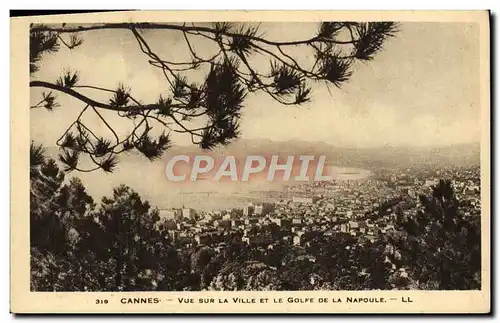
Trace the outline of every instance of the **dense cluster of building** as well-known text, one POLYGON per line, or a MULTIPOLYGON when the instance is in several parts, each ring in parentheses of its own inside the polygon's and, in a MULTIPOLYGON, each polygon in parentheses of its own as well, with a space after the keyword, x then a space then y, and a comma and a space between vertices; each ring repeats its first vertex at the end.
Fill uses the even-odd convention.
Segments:
POLYGON ((480 173, 478 168, 451 168, 428 171, 405 169, 378 170, 371 178, 360 180, 341 180, 286 186, 273 203, 250 203, 240 209, 231 209, 208 212, 197 212, 191 208, 160 210, 161 220, 159 225, 168 230, 170 238, 181 245, 209 245, 220 251, 228 241, 237 241, 272 248, 274 244, 284 242, 298 246, 306 244, 311 238, 320 235, 328 236, 340 232, 350 234, 364 240, 373 241, 382 235, 395 230, 395 222, 398 217, 412 215, 420 205, 419 195, 430 193, 432 187, 441 179, 451 179, 458 199, 464 202, 462 209, 466 216, 479 216, 481 212, 480 193, 480 173))

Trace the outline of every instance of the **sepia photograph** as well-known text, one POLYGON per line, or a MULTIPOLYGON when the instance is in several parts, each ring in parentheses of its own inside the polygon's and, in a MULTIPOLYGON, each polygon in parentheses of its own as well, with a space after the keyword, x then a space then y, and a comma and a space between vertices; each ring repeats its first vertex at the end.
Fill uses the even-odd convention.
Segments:
MULTIPOLYGON (((453 19, 435 14, 433 19, 406 18, 403 14, 352 16, 332 13, 327 19, 284 19, 284 14, 260 20, 256 11, 252 18, 224 19, 211 14, 202 19, 142 19, 86 19, 79 22, 66 16, 38 21, 32 16, 24 35, 28 54, 17 60, 29 73, 23 81, 29 106, 17 106, 26 116, 26 149, 29 141, 29 188, 29 201, 17 201, 30 207, 25 226, 26 243, 18 251, 29 256, 29 292, 45 298, 67 293, 124 292, 126 297, 90 299, 93 304, 156 304, 212 306, 225 296, 231 305, 256 302, 233 292, 285 292, 273 303, 330 303, 328 311, 335 311, 335 304, 378 303, 413 303, 413 292, 484 292, 480 309, 489 308, 489 64, 488 12, 470 12, 453 19), (386 291, 407 293, 394 299, 383 295, 386 291), (153 292, 176 292, 175 296, 157 298, 153 292), (297 298, 289 292, 312 292, 297 298)), ((23 131, 13 125, 12 132, 23 131)))

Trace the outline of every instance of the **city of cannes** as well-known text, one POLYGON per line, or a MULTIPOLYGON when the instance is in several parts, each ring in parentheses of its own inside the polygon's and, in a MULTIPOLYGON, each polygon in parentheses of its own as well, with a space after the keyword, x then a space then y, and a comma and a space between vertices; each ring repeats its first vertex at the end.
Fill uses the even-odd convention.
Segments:
MULTIPOLYGON (((180 297, 176 299, 179 304, 217 304, 215 303, 223 304, 227 303, 236 304, 260 304, 267 303, 284 304, 282 303, 293 304, 332 303, 384 303, 388 301, 383 297, 271 297, 267 296, 267 297, 203 297, 196 298, 186 297, 180 297)), ((161 303, 161 299, 156 297, 124 297, 119 301, 123 304, 156 304, 161 303)), ((410 298, 404 297, 400 300, 403 302, 412 302, 410 298)))

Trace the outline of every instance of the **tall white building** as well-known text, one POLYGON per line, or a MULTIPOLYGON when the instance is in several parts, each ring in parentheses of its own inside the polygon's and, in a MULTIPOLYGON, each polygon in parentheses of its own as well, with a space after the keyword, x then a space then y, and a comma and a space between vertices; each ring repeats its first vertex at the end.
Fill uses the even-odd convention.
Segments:
POLYGON ((314 202, 312 197, 304 197, 294 196, 292 200, 295 203, 311 204, 315 203, 314 202))
POLYGON ((178 217, 179 211, 175 209, 163 209, 159 210, 159 215, 160 219, 164 220, 168 220, 177 219, 178 217))
POLYGON ((245 216, 249 216, 253 215, 254 211, 254 207, 253 204, 248 204, 250 205, 245 206, 243 210, 243 215, 245 216))
POLYGON ((189 208, 185 208, 183 209, 182 210, 182 217, 184 218, 193 219, 195 217, 196 213, 194 209, 189 208))

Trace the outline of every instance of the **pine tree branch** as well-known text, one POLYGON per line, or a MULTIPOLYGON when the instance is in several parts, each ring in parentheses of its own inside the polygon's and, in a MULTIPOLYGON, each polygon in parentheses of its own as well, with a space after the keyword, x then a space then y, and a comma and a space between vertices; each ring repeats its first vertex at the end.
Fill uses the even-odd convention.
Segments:
POLYGON ((47 31, 63 33, 71 33, 96 30, 113 29, 129 29, 132 27, 139 29, 171 30, 186 31, 191 32, 193 31, 209 33, 216 35, 222 35, 228 37, 245 37, 254 41, 273 46, 292 46, 308 44, 318 42, 326 42, 336 44, 353 44, 357 42, 357 39, 345 40, 338 40, 326 37, 316 36, 306 39, 291 41, 273 41, 254 35, 244 35, 227 31, 221 31, 213 28, 198 26, 192 26, 156 23, 110 23, 110 24, 70 27, 48 27, 50 26, 33 27, 30 31, 47 31))
MULTIPOLYGON (((89 105, 99 108, 115 111, 124 111, 123 109, 111 106, 111 105, 96 101, 80 93, 73 90, 73 89, 62 86, 48 82, 42 81, 31 81, 29 85, 32 87, 41 87, 55 90, 64 93, 73 97, 89 105)), ((141 108, 148 110, 158 109, 158 106, 154 104, 152 105, 143 105, 141 108)), ((130 106, 126 108, 134 108, 130 106)))
MULTIPOLYGON (((69 48, 80 45, 83 40, 77 38, 75 33, 94 30, 113 29, 123 29, 131 32, 150 65, 161 70, 172 91, 165 99, 162 95, 154 104, 143 104, 130 95, 130 90, 121 85, 116 89, 108 89, 93 85, 77 85, 77 74, 67 74, 56 83, 34 80, 30 82, 30 87, 42 87, 63 93, 80 101, 91 107, 115 138, 116 144, 104 138, 98 138, 80 120, 81 114, 57 142, 64 140, 61 147, 72 152, 63 156, 70 168, 82 171, 76 167, 78 154, 82 152, 88 155, 97 166, 111 172, 116 163, 114 156, 125 151, 136 149, 152 160, 158 157, 169 145, 169 138, 163 134, 155 140, 149 134, 152 127, 149 123, 151 119, 170 131, 190 134, 192 142, 206 148, 228 143, 239 136, 239 120, 246 93, 262 91, 283 105, 297 105, 311 100, 309 96, 311 91, 307 81, 325 80, 338 87, 351 76, 350 66, 356 60, 370 60, 381 49, 382 43, 393 33, 393 23, 322 22, 317 33, 306 39, 291 41, 272 41, 257 33, 258 27, 242 27, 236 30, 228 23, 215 23, 213 27, 179 24, 138 23, 98 24, 79 26, 50 27, 45 25, 33 26, 30 31, 31 48, 30 67, 35 74, 43 52, 57 52, 57 40, 69 48), (142 32, 147 29, 156 30, 172 30, 182 32, 189 57, 179 63, 162 59, 149 45, 142 32), (118 116, 130 119, 134 124, 133 130, 122 140, 103 116, 97 110, 101 109, 118 112, 118 116), (302 65, 298 57, 287 53, 286 48, 299 45, 312 51, 316 59, 312 67, 302 65), (200 57, 191 39, 195 35, 218 45, 210 55, 200 57), (202 84, 191 83, 187 75, 179 72, 195 70, 207 63, 210 69, 202 84), (270 59, 271 72, 259 71, 252 63, 251 54, 260 53, 270 59), (88 94, 79 93, 77 89, 90 89, 110 93, 109 101, 101 102, 94 99, 88 94), (207 126, 190 129, 186 123, 205 115, 209 118, 207 126), (71 43, 66 42, 60 35, 65 33, 70 35, 71 43), (73 138, 74 129, 78 136, 73 138)), ((31 108, 38 107, 45 102, 44 107, 49 110, 55 107, 54 96, 44 96, 44 100, 31 108)))
MULTIPOLYGON (((103 103, 92 99, 70 88, 44 81, 31 81, 29 85, 32 87, 41 87, 50 89, 58 91, 64 93, 77 99, 89 105, 94 107, 113 111, 124 112, 135 109, 145 111, 151 110, 155 110, 159 108, 159 104, 146 104, 128 105, 123 108, 116 107, 109 104, 103 103)), ((93 86, 76 86, 73 88, 90 88, 109 92, 116 93, 116 91, 93 86)), ((174 108, 182 106, 179 105, 173 105, 174 108)), ((133 97, 132 100, 137 101, 133 99, 133 97)))

